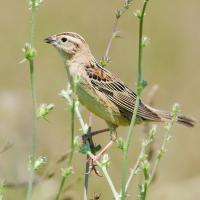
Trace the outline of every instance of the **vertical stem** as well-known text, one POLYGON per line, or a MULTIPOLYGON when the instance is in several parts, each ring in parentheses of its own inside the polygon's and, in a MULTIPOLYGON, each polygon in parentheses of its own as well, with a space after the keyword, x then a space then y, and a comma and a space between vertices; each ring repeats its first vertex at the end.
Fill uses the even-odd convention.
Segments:
POLYGON ((104 166, 102 167, 101 167, 103 174, 104 172, 104 176, 105 176, 110 187, 113 194, 115 200, 119 200, 119 196, 115 188, 111 179, 105 166, 104 166))
POLYGON ((136 100, 133 114, 130 126, 128 133, 128 136, 127 137, 125 146, 123 154, 122 168, 122 172, 121 187, 121 199, 124 200, 126 199, 126 182, 127 168, 128 152, 129 147, 131 139, 133 135, 133 129, 135 125, 136 121, 137 113, 139 106, 140 98, 141 97, 137 96, 136 100))
MULTIPOLYGON (((37 116, 36 118, 37 106, 36 95, 35 82, 34 63, 34 61, 30 59, 29 62, 30 74, 31 90, 33 107, 34 111, 33 112, 32 139, 32 146, 30 162, 30 175, 29 179, 28 188, 26 199, 29 200, 31 199, 32 191, 34 176, 34 165, 36 158, 36 147, 37 129, 37 116)), ((36 11, 35 0, 32 0, 31 19, 31 27, 30 40, 30 44, 33 49, 34 42, 35 28, 35 19, 36 11)))
MULTIPOLYGON (((119 195, 116 190, 112 180, 108 173, 107 168, 98 161, 96 161, 96 163, 98 166, 99 167, 100 167, 108 183, 113 195, 114 199, 115 200, 119 200, 119 195)), ((91 157, 94 155, 89 151, 88 150, 87 155, 89 155, 91 157)))
MULTIPOLYGON (((74 133, 75 127, 75 117, 76 101, 75 95, 76 93, 76 86, 73 79, 72 80, 71 84, 72 88, 72 97, 71 114, 71 140, 70 145, 71 149, 68 157, 67 160, 66 166, 64 170, 67 171, 69 170, 69 172, 72 165, 72 161, 75 149, 74 143, 75 133, 74 135, 75 131, 74 133)), ((58 192, 55 199, 58 200, 59 200, 61 194, 66 181, 70 174, 63 174, 59 188, 58 192)))
POLYGON ((138 54, 138 69, 137 88, 137 95, 134 108, 133 114, 130 125, 127 138, 126 140, 125 147, 123 155, 122 168, 121 190, 121 199, 124 200, 126 199, 126 184, 127 168, 128 152, 132 136, 133 136, 133 130, 136 123, 137 117, 137 113, 139 106, 141 93, 143 89, 142 68, 142 54, 143 46, 142 42, 143 34, 143 21, 146 8, 148 1, 149 0, 145 0, 143 6, 141 14, 139 17, 140 22, 139 25, 139 39, 138 43, 139 47, 138 54))
POLYGON ((145 0, 144 3, 141 14, 139 26, 139 47, 138 62, 138 75, 137 87, 139 88, 138 86, 141 86, 142 76, 142 60, 143 50, 142 52, 143 48, 142 40, 143 36, 143 24, 145 12, 147 4, 149 0, 145 0))
MULTIPOLYGON (((90 158, 89 157, 87 154, 86 159, 85 171, 84 184, 84 189, 83 200, 87 200, 87 196, 89 183, 89 162, 86 161, 90 158)), ((89 147, 89 143, 87 142, 88 147, 89 147)))
POLYGON ((131 4, 131 2, 134 0, 131 0, 128 5, 126 1, 124 1, 124 3, 123 7, 116 11, 117 12, 115 16, 115 20, 114 20, 112 28, 112 32, 107 45, 106 51, 104 57, 104 59, 107 59, 109 55, 110 50, 112 45, 113 39, 114 34, 116 33, 119 20, 124 13, 128 10, 131 4))
MULTIPOLYGON (((87 200, 87 196, 89 183, 89 169, 90 165, 88 161, 89 157, 89 155, 86 155, 86 158, 85 171, 84 183, 84 187, 83 200, 87 200)), ((91 121, 90 121, 92 113, 90 113, 89 120, 89 127, 87 133, 88 134, 92 133, 91 132, 91 121)), ((90 149, 90 145, 87 139, 86 144, 87 145, 89 150, 91 151, 90 149)))
POLYGON ((113 39, 113 34, 116 32, 119 18, 116 17, 114 22, 113 25, 111 37, 109 39, 108 43, 104 57, 104 59, 107 59, 112 45, 113 39))

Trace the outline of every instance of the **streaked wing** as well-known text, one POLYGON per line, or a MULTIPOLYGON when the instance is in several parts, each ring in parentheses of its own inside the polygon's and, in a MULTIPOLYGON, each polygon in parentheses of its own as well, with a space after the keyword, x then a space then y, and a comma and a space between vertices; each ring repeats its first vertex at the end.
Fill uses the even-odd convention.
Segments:
MULTIPOLYGON (((86 68, 86 71, 91 83, 93 87, 104 95, 119 108, 120 112, 122 113, 124 117, 128 118, 129 120, 131 119, 135 104, 136 96, 136 94, 123 83, 120 79, 116 77, 110 72, 104 68, 103 68, 96 63, 91 66, 86 68)), ((142 118, 144 119, 153 120, 160 120, 160 117, 143 104, 141 100, 137 115, 142 118)))

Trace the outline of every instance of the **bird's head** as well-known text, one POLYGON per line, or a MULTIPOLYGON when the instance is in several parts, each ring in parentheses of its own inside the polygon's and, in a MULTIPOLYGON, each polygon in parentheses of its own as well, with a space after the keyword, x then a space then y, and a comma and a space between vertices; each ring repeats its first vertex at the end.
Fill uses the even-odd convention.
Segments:
POLYGON ((90 51, 88 46, 86 42, 83 37, 76 33, 72 32, 64 32, 62 33, 56 34, 45 38, 45 42, 51 44, 64 56, 69 59, 73 57, 78 54, 85 55, 90 54, 90 51))

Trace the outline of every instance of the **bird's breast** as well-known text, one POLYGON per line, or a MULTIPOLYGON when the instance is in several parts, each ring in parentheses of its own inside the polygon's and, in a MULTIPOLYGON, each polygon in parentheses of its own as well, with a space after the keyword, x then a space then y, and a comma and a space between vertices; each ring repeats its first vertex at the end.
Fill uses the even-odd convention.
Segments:
POLYGON ((77 95, 80 102, 83 105, 90 111, 99 117, 110 123, 117 125, 128 125, 129 123, 129 121, 121 116, 121 114, 117 106, 114 104, 108 99, 100 92, 96 90, 86 81, 80 79, 80 81, 77 87, 77 95))

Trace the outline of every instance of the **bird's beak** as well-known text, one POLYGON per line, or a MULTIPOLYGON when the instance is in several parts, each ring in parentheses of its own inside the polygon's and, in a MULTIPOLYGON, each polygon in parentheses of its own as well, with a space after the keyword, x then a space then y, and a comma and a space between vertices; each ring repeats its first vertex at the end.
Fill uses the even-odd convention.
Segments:
POLYGON ((45 37, 44 42, 45 42, 49 44, 51 44, 55 42, 56 40, 54 37, 50 36, 46 38, 45 37))

